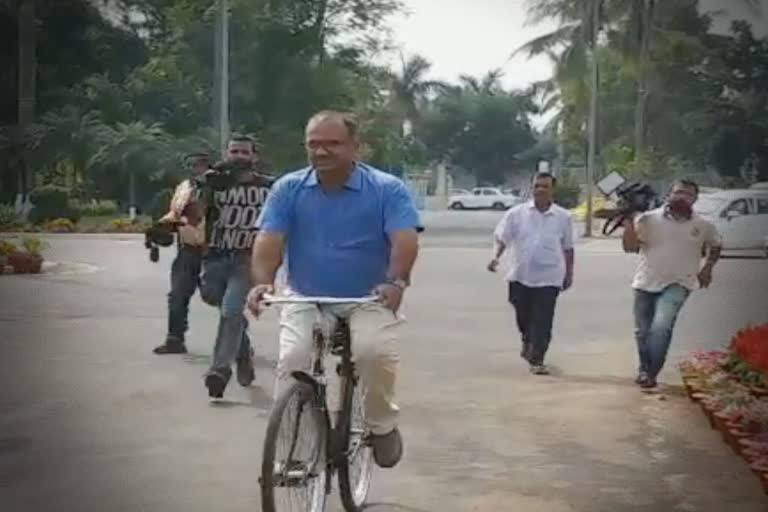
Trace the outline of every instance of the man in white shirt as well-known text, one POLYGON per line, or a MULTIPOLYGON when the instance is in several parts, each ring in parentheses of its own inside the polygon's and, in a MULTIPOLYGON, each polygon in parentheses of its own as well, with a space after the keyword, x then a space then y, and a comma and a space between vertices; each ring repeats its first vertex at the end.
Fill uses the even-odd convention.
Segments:
POLYGON ((711 282, 713 269, 720 256, 721 239, 714 225, 693 212, 693 206, 698 197, 698 187, 696 183, 686 180, 679 180, 673 185, 666 202, 662 207, 639 215, 636 219, 624 222, 623 247, 626 252, 639 253, 640 259, 633 279, 635 330, 639 360, 639 370, 636 382, 641 388, 649 390, 656 388, 658 375, 663 368, 678 315, 691 292, 699 287, 706 288, 711 282))
POLYGON ((494 235, 495 241, 494 256, 487 268, 493 273, 497 270, 500 258, 508 247, 512 254, 510 269, 507 275, 509 301, 514 307, 523 345, 521 355, 530 365, 531 372, 538 375, 545 375, 549 373, 544 361, 551 339, 551 333, 556 302, 560 292, 568 289, 572 285, 574 264, 573 225, 570 213, 553 202, 556 178, 548 173, 538 173, 533 180, 533 200, 509 209, 497 226, 494 235))

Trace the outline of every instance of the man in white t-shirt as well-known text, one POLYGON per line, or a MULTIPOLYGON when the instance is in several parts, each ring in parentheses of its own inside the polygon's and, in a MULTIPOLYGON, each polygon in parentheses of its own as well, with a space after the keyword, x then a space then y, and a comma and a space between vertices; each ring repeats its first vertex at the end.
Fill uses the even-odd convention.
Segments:
POLYGON ((666 202, 662 207, 642 214, 632 221, 624 222, 623 247, 626 252, 639 253, 640 257, 633 281, 635 329, 639 361, 639 370, 636 383, 646 390, 657 387, 657 377, 664 366, 678 314, 693 290, 708 287, 712 280, 712 271, 720 255, 721 239, 714 225, 693 212, 693 205, 698 197, 698 186, 693 181, 679 180, 673 185, 666 202))
POLYGON ((537 375, 549 374, 544 359, 549 347, 556 303, 559 293, 570 288, 573 281, 574 256, 573 227, 570 213, 553 202, 556 178, 548 173, 538 173, 533 180, 533 200, 511 208, 500 221, 494 233, 495 245, 494 257, 488 265, 488 270, 493 272, 497 270, 500 258, 508 247, 511 253, 511 266, 506 278, 508 282, 508 299, 515 309, 518 327, 522 340, 521 356, 529 363, 531 372, 537 375))

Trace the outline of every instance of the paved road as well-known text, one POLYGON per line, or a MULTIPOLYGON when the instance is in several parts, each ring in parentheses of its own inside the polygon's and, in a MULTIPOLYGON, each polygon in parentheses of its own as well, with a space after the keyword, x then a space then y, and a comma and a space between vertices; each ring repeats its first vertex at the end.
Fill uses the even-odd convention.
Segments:
MULTIPOLYGON (((552 377, 531 377, 517 357, 518 343, 500 279, 483 271, 488 248, 458 247, 462 235, 449 231, 426 240, 406 309, 410 322, 402 347, 401 389, 406 456, 398 470, 378 472, 373 492, 373 512, 407 511, 646 512, 654 511, 756 512, 765 510, 765 499, 749 470, 725 448, 696 408, 672 391, 666 401, 640 394, 627 382, 633 368, 629 282, 634 258, 616 252, 613 240, 580 244, 576 287, 561 300, 551 358, 556 371, 552 377)), ((250 389, 232 388, 224 405, 209 405, 202 382, 216 325, 216 312, 194 299, 188 357, 156 357, 149 352, 164 334, 164 296, 171 253, 164 250, 160 264, 150 264, 138 237, 54 236, 50 257, 58 261, 86 263, 94 267, 65 267, 75 271, 36 277, 4 276, 0 282, 0 364, 6 392, 0 398, 0 511, 231 512, 258 511, 257 473, 271 387, 271 370, 275 357, 275 324, 273 315, 253 326, 258 368, 257 384, 250 389)), ((731 259, 720 264, 713 289, 693 297, 680 322, 672 358, 696 348, 720 347, 735 329, 747 323, 767 320, 764 299, 768 261, 731 259)), ((678 382, 672 368, 663 377, 670 383, 678 382)))

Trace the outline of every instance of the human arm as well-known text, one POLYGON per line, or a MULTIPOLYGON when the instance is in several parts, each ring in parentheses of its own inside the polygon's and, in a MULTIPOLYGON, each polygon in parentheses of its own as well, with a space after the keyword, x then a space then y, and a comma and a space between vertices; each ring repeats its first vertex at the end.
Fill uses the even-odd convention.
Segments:
POLYGON ((248 307, 257 317, 260 311, 260 303, 264 295, 274 291, 274 284, 278 270, 283 262, 283 257, 292 219, 291 201, 285 186, 275 184, 257 221, 259 231, 253 246, 251 258, 251 282, 253 287, 248 297, 248 307))
POLYGON ((405 287, 410 286, 412 270, 418 257, 419 247, 417 229, 421 226, 418 212, 408 191, 402 182, 398 181, 387 188, 384 207, 384 229, 389 238, 391 247, 386 282, 379 285, 376 290, 382 297, 383 305, 396 312, 400 307, 405 287))
POLYGON ((512 239, 514 231, 513 221, 510 209, 502 218, 498 223, 493 234, 494 240, 493 255, 491 261, 488 263, 487 268, 489 272, 496 272, 501 258, 512 239))
POLYGON ((628 253, 638 253, 646 239, 646 235, 645 231, 647 230, 646 219, 643 215, 637 218, 633 215, 628 215, 624 220, 623 224, 624 228, 622 238, 622 246, 624 251, 628 253))
POLYGON ((699 272, 698 279, 701 287, 706 288, 711 284, 712 280, 713 269, 720 258, 722 245, 721 238, 714 225, 709 224, 707 231, 707 236, 705 240, 706 255, 702 267, 699 272))
POLYGON ((166 214, 159 218, 157 222, 163 224, 167 223, 170 224, 181 222, 184 211, 192 200, 193 192, 193 188, 187 179, 179 183, 174 190, 173 194, 169 203, 168 211, 166 214))
POLYGON ((251 281, 254 286, 273 286, 277 272, 282 264, 285 245, 285 235, 282 233, 261 231, 257 236, 252 249, 251 268, 251 281))
POLYGON ((573 235, 574 229, 572 217, 568 213, 568 218, 565 225, 562 242, 563 252, 565 261, 566 271, 562 288, 563 291, 568 290, 573 284, 575 260, 575 255, 573 235))

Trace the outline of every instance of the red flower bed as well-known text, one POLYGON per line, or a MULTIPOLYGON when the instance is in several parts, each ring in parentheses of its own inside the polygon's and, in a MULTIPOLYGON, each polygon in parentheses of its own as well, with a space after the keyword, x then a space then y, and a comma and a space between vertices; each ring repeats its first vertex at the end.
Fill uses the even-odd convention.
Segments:
POLYGON ((768 324, 758 326, 750 327, 740 330, 732 339, 729 348, 731 352, 736 355, 753 369, 768 375, 768 324))
MULTIPOLYGON (((679 365, 685 387, 690 397, 701 406, 712 427, 720 431, 725 442, 739 455, 743 457, 764 484, 768 483, 768 405, 768 324, 743 328, 735 334, 730 341, 727 352, 714 351, 694 353, 679 365)), ((768 484, 764 487, 768 495, 768 484)))

